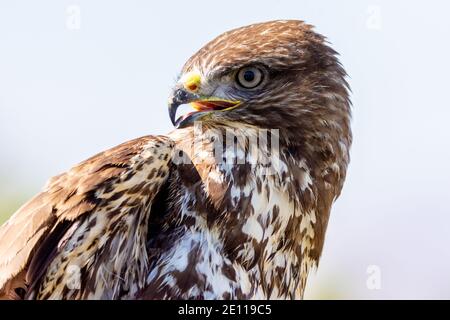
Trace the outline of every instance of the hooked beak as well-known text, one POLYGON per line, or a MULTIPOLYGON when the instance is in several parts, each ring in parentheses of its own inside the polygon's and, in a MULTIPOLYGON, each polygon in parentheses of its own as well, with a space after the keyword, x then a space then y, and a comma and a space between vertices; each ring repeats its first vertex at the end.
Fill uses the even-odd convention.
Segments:
POLYGON ((212 97, 204 97, 194 93, 190 92, 183 88, 176 88, 169 100, 169 114, 171 121, 176 128, 183 128, 191 125, 205 115, 215 111, 219 111, 230 110, 238 106, 241 102, 212 97), (180 105, 184 104, 190 104, 196 111, 188 113, 176 119, 176 113, 180 105))

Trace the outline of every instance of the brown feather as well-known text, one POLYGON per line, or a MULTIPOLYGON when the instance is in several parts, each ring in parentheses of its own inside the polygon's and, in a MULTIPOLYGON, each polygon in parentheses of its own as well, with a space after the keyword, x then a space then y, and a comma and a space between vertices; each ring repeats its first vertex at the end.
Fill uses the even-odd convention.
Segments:
MULTIPOLYGON (((96 192, 104 191, 108 185, 114 185, 114 181, 133 169, 132 158, 139 155, 150 142, 167 141, 160 137, 147 136, 135 139, 101 153, 81 163, 65 173, 52 178, 42 192, 27 203, 14 214, 0 229, 0 296, 14 296, 13 290, 16 286, 25 287, 31 279, 24 279, 24 273, 30 260, 32 252, 38 249, 40 240, 55 225, 67 221, 73 221, 85 214, 93 211, 103 199, 97 197, 96 192)), ((170 148, 161 148, 156 152, 170 152, 170 148)), ((168 165, 163 160, 160 165, 168 165)))

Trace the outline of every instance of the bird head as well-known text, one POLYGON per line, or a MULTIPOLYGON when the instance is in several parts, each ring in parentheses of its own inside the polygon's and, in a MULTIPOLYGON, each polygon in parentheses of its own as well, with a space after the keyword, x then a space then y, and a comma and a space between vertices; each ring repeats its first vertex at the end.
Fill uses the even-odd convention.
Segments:
POLYGON ((285 132, 285 136, 302 133, 306 134, 313 130, 320 131, 323 126, 333 127, 340 132, 349 131, 350 106, 345 72, 336 57, 336 52, 328 46, 324 37, 313 31, 313 27, 301 21, 289 20, 259 23, 229 31, 217 37, 202 48, 187 61, 169 99, 169 111, 172 122, 178 128, 189 127, 197 120, 212 125, 247 125, 260 128, 277 128, 285 132), (194 110, 180 117, 176 118, 177 108, 183 104, 190 104, 194 110))

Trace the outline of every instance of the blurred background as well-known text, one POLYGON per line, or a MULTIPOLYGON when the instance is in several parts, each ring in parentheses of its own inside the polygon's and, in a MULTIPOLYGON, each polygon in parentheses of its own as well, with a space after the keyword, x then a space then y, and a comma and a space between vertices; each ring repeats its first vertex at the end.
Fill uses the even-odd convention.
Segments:
POLYGON ((316 30, 324 34, 341 55, 341 60, 349 75, 354 108, 352 161, 343 194, 333 208, 322 259, 317 273, 309 279, 306 299, 382 299, 450 298, 450 147, 450 104, 448 100, 450 65, 450 36, 449 3, 444 1, 344 1, 264 1, 131 1, 67 0, 15 1, 0 0, 0 223, 41 188, 49 177, 66 170, 76 163, 100 151, 132 138, 148 134, 162 134, 172 130, 166 109, 168 93, 184 61, 207 41, 230 28, 273 19, 300 19, 316 26, 316 30))

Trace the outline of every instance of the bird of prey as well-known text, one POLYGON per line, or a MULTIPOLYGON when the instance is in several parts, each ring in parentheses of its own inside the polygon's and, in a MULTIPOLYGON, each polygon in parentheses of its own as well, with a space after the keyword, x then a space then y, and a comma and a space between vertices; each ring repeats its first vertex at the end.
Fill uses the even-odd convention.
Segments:
POLYGON ((176 128, 167 135, 141 137, 98 154, 50 180, 40 193, 19 209, 0 229, 0 297, 11 299, 301 299, 309 271, 317 265, 321 254, 331 206, 341 192, 346 174, 352 137, 350 128, 351 106, 345 72, 334 51, 323 36, 314 31, 313 27, 301 21, 285 20, 254 24, 226 32, 205 45, 186 62, 169 98, 169 115, 176 128), (177 117, 177 108, 189 103, 194 111, 177 117))

